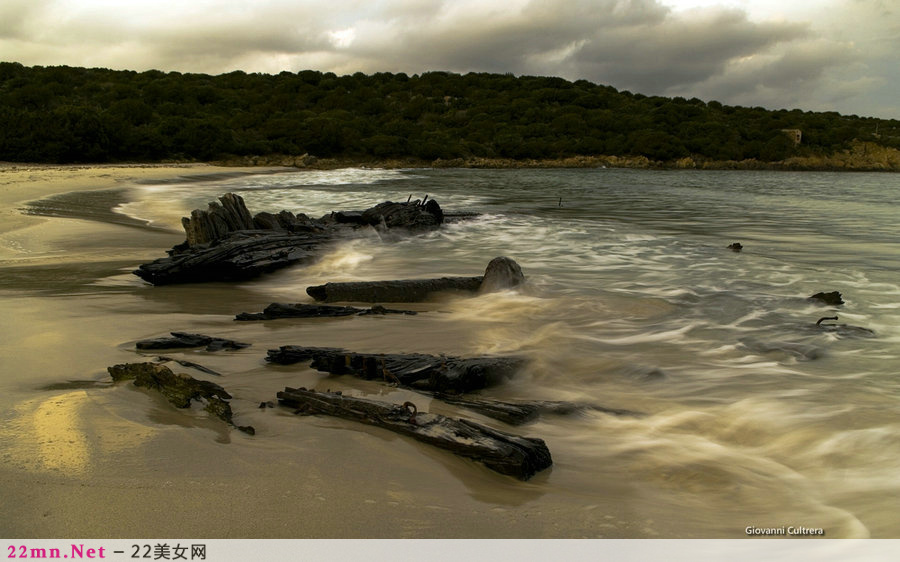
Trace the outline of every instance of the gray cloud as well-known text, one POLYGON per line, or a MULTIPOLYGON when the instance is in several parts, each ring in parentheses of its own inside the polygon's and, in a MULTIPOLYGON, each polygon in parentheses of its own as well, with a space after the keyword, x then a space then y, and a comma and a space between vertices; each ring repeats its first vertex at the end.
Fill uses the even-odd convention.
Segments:
POLYGON ((0 39, 27 39, 29 31, 40 18, 40 15, 46 12, 46 6, 52 2, 45 0, 5 0, 0 5, 0 39))
POLYGON ((663 93, 671 88, 701 81, 722 73, 729 62, 737 58, 751 56, 781 43, 800 39, 808 33, 805 26, 794 24, 755 24, 748 21, 744 13, 736 11, 714 11, 708 14, 691 18, 667 18, 654 24, 617 28, 597 36, 587 43, 577 57, 577 64, 596 77, 638 91, 649 93, 663 93))
POLYGON ((896 8, 885 0, 836 0, 831 11, 814 21, 777 22, 752 20, 743 11, 715 7, 677 13, 664 5, 665 0, 508 0, 500 3, 477 0, 336 0, 180 1, 154 0, 61 2, 49 0, 5 0, 0 6, 0 58, 31 64, 60 64, 217 73, 236 69, 265 72, 311 68, 341 73, 386 71, 416 73, 431 70, 508 72, 581 78, 645 94, 683 95, 751 105, 832 109, 861 114, 875 111, 900 117, 889 88, 900 76, 892 55, 900 49, 896 8))

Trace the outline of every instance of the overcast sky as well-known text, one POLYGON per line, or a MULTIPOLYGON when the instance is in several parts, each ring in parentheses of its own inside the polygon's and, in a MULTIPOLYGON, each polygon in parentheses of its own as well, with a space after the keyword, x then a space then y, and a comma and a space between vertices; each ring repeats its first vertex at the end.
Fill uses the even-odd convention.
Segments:
POLYGON ((0 60, 36 65, 65 65, 139 70, 154 69, 217 74, 237 70, 272 73, 310 69, 340 73, 388 71, 413 74, 431 70, 501 72, 581 79, 649 95, 696 97, 731 104, 823 111, 900 119, 900 0, 167 0, 0 0, 0 60))

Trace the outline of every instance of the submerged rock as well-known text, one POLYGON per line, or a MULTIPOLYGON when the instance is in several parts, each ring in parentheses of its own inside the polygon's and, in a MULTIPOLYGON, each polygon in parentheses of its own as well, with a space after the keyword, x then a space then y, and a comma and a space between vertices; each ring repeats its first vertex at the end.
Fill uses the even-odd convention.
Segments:
POLYGON ((198 401, 205 404, 204 409, 234 427, 251 435, 256 434, 252 426, 236 426, 233 421, 233 414, 229 401, 232 397, 220 386, 212 382, 199 380, 182 373, 176 374, 167 367, 156 363, 130 363, 111 366, 107 370, 114 381, 133 380, 135 386, 157 390, 172 404, 178 408, 189 408, 192 401, 198 401))

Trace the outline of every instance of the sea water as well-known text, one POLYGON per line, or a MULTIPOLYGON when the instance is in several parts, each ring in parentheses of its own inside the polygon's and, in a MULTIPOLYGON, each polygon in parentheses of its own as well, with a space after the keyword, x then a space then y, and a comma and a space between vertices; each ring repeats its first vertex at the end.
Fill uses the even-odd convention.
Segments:
MULTIPOLYGON (((461 462, 450 470, 476 500, 514 513, 551 504, 571 526, 547 530, 546 536, 601 536, 613 526, 619 536, 746 536, 752 529, 821 528, 827 537, 895 537, 900 491, 900 257, 900 182, 895 174, 616 170, 347 169, 331 171, 301 171, 135 186, 117 212, 146 221, 153 228, 180 230, 180 218, 228 191, 241 195, 252 212, 288 210, 317 217, 335 210, 363 209, 383 200, 434 199, 446 210, 478 213, 427 234, 386 241, 374 230, 327 250, 316 264, 279 271, 250 282, 151 288, 123 269, 90 281, 102 301, 104 291, 133 293, 186 331, 227 333, 254 344, 256 354, 276 345, 325 345, 366 352, 416 352, 467 356, 489 354, 527 357, 529 365, 507 384, 481 393, 499 399, 564 400, 638 412, 632 416, 590 411, 568 417, 549 416, 518 429, 381 384, 328 376, 303 368, 274 368, 246 354, 212 365, 232 377, 219 382, 235 395, 238 412, 257 426, 257 441, 278 438, 304 420, 274 420, 246 408, 287 385, 338 389, 379 399, 416 401, 421 409, 470 417, 498 428, 545 439, 554 457, 554 468, 515 489, 500 477, 461 462), (528 281, 520 290, 413 305, 418 316, 233 323, 234 313, 260 311, 269 302, 311 302, 304 288, 323 282, 478 275, 491 258, 503 255, 518 261, 528 281), (807 298, 820 291, 840 291, 846 304, 834 307, 807 298), (837 330, 816 325, 817 319, 834 315, 851 328, 837 330), (735 241, 743 245, 741 253, 727 249, 735 241)), ((324 432, 349 441, 350 422, 330 422, 324 432)), ((154 325, 146 327, 146 338, 165 333, 154 325)))

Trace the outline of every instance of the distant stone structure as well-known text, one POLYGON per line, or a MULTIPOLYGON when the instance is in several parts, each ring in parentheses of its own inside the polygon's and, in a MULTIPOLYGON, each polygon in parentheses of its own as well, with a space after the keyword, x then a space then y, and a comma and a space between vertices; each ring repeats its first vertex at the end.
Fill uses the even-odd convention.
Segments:
POLYGON ((795 145, 799 145, 801 143, 802 135, 802 131, 799 129, 782 129, 781 131, 787 135, 791 139, 795 145))

